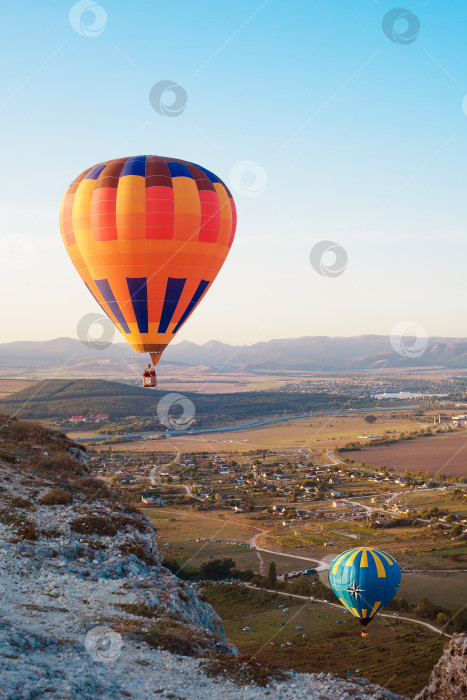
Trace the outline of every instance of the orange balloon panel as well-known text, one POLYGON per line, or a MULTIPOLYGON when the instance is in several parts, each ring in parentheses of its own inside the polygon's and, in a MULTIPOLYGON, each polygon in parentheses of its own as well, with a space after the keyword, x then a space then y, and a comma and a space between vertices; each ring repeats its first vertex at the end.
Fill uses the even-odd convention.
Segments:
POLYGON ((155 362, 204 296, 223 264, 232 244, 236 226, 236 213, 234 201, 227 187, 216 175, 202 167, 186 161, 150 155, 116 159, 99 164, 85 171, 70 186, 63 199, 60 211, 60 226, 63 240, 74 266, 101 307, 137 352, 150 352, 155 362))

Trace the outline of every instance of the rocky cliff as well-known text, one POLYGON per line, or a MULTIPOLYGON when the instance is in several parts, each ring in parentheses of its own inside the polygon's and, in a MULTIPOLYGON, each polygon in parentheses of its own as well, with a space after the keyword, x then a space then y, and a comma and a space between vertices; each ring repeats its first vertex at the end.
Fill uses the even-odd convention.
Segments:
POLYGON ((424 690, 416 696, 415 700, 465 700, 467 697, 467 634, 455 634, 450 642, 445 648, 441 657, 438 663, 433 670, 428 684, 424 690))

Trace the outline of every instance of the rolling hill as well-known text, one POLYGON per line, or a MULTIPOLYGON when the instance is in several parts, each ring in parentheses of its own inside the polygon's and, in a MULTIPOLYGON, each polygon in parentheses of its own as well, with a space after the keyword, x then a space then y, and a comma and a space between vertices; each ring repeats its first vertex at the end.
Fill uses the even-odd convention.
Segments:
MULTIPOLYGON (((108 414, 115 419, 130 416, 157 417, 157 402, 168 393, 157 389, 151 390, 103 380, 60 380, 56 379, 38 382, 27 388, 12 394, 0 402, 0 413, 17 415, 23 418, 43 418, 54 417, 65 418, 75 415, 94 415, 98 413, 108 414)), ((185 392, 184 395, 192 401, 195 407, 198 426, 207 427, 212 424, 221 425, 234 421, 284 415, 284 413, 297 414, 313 410, 320 410, 347 405, 357 407, 359 400, 351 401, 349 395, 317 393, 309 394, 263 391, 252 391, 239 394, 204 394, 185 392)))

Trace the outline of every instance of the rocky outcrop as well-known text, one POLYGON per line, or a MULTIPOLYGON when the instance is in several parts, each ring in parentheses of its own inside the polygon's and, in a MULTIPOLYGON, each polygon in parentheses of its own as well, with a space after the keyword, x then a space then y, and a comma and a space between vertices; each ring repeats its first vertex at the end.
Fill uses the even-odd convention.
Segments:
POLYGON ((467 696, 467 633, 455 634, 444 650, 442 655, 439 661, 433 670, 428 684, 425 689, 416 696, 415 700, 464 700, 467 696))

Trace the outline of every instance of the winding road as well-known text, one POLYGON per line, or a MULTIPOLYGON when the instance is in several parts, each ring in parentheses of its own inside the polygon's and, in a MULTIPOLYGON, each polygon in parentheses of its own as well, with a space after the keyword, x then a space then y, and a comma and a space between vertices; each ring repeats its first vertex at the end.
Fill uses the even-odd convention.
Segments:
POLYGON ((327 570, 329 567, 329 563, 319 559, 306 557, 306 556, 290 554, 264 548, 256 544, 257 538, 264 534, 265 534, 269 531, 264 530, 252 536, 250 540, 250 547, 258 552, 263 552, 278 555, 284 556, 290 558, 297 559, 303 561, 307 561, 313 563, 314 565, 319 564, 313 567, 318 571, 327 570))
MULTIPOLYGON (((345 609, 342 605, 315 598, 311 601, 309 596, 304 596, 274 589, 269 589, 255 586, 248 583, 244 583, 245 586, 253 590, 262 590, 271 593, 304 600, 310 603, 314 602, 326 604, 344 611, 345 609)), ((452 635, 446 633, 435 626, 423 621, 399 615, 396 618, 393 614, 383 613, 378 613, 378 617, 390 618, 394 620, 404 620, 426 627, 431 631, 452 639, 452 635)))

